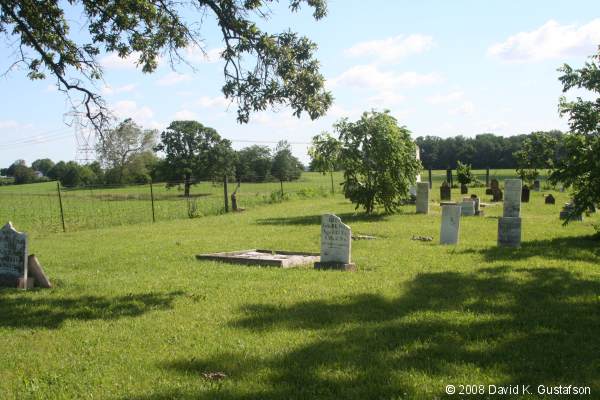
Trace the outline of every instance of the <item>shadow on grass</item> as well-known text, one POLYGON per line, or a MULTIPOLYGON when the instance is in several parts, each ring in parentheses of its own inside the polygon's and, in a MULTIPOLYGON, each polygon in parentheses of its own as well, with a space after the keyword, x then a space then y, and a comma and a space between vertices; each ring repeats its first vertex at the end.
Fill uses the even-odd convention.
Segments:
MULTIPOLYGON (((256 223, 260 225, 320 225, 322 215, 312 215, 289 217, 275 217, 271 218, 257 219, 256 223)), ((386 219, 389 215, 383 214, 348 213, 343 213, 339 214, 335 214, 345 223, 360 222, 373 222, 382 221, 386 219)))
POLYGON ((0 291, 0 328, 4 327, 21 329, 36 328, 58 329, 66 320, 95 320, 99 319, 110 320, 128 317, 135 317, 154 310, 163 310, 172 308, 174 299, 183 292, 133 294, 117 297, 83 296, 79 297, 41 298, 30 298, 15 296, 14 289, 0 291))
POLYGON ((600 314, 598 306, 600 282, 583 278, 568 271, 548 268, 514 270, 506 265, 470 273, 428 273, 418 275, 396 299, 369 294, 326 300, 305 301, 288 306, 250 304, 242 310, 245 316, 231 324, 237 329, 253 332, 268 341, 283 332, 304 332, 312 339, 305 343, 267 353, 264 357, 231 350, 210 358, 184 358, 162 365, 193 380, 195 389, 175 389, 134 397, 140 400, 180 398, 187 399, 297 399, 320 398, 339 399, 444 398, 444 385, 475 377, 475 384, 513 385, 518 384, 532 385, 533 390, 540 384, 573 384, 590 386, 592 393, 600 392, 600 314), (219 383, 202 381, 201 373, 209 371, 222 371, 229 376, 219 383), (438 382, 440 386, 428 384, 428 379, 438 382))
POLYGON ((565 237, 543 240, 524 241, 519 249, 514 249, 498 247, 493 247, 485 249, 468 249, 461 251, 457 253, 470 254, 476 253, 483 255, 486 261, 494 261, 519 260, 534 257, 541 257, 547 259, 565 261, 580 261, 600 264, 600 239, 596 235, 592 236, 565 237))

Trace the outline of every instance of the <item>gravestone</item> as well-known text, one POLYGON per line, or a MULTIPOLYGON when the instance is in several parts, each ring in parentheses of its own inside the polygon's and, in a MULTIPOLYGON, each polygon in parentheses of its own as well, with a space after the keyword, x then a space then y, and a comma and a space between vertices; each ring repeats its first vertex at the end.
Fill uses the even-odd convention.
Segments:
POLYGON ((522 183, 521 179, 508 179, 504 181, 505 191, 505 195, 503 209, 503 217, 520 217, 521 202, 522 188, 522 183))
POLYGON ((453 185, 453 180, 452 169, 447 169, 446 172, 446 181, 450 184, 451 188, 453 185))
POLYGON ((444 181, 440 187, 440 200, 443 201, 450 201, 451 199, 451 190, 450 186, 447 181, 444 181))
POLYGON ((521 243, 521 217, 500 217, 498 225, 498 246, 515 247, 519 247, 521 243))
POLYGON ((533 190, 539 192, 540 190, 540 181, 538 180, 534 180, 533 186, 533 190))
POLYGON ((429 214, 429 184, 426 182, 417 182, 417 187, 416 212, 418 213, 429 214))
POLYGON ((481 216, 483 215, 483 211, 481 209, 480 204, 480 200, 475 193, 471 195, 471 199, 474 203, 475 213, 476 216, 481 216))
POLYGON ((458 205, 442 205, 442 220, 440 238, 440 244, 458 244, 460 223, 461 211, 461 207, 458 205))
POLYGON ((324 214, 321 220, 321 244, 320 261, 314 264, 315 269, 332 269, 350 271, 356 270, 356 265, 351 262, 351 239, 352 235, 350 227, 342 223, 341 219, 335 215, 331 214, 324 214))
POLYGON ((468 192, 468 188, 466 184, 461 184, 460 190, 461 188, 461 194, 467 194, 468 192))
POLYGON ((28 275, 27 260, 28 248, 27 237, 25 233, 17 232, 13 227, 10 221, 0 229, 0 285, 7 286, 16 287, 19 281, 26 289, 28 275))
POLYGON ((573 214, 574 212, 574 205, 571 203, 565 203, 565 204, 559 215, 560 220, 565 220, 569 218, 569 215, 571 215, 571 221, 583 221, 583 215, 582 213, 578 214, 573 214))
POLYGON ((428 170, 428 176, 429 186, 431 190, 432 188, 432 170, 430 167, 428 170))
POLYGON ((492 200, 493 202, 497 202, 502 201, 503 197, 503 195, 502 191, 499 186, 499 183, 497 179, 492 179, 491 184, 490 191, 492 195, 492 200))
POLYGON ((488 168, 486 168, 486 188, 489 188, 490 186, 490 169, 488 168))
POLYGON ((530 198, 530 190, 528 186, 527 185, 523 185, 522 189, 521 198, 521 202, 528 203, 530 198))
POLYGON ((548 194, 545 198, 545 204, 547 204, 554 205, 556 200, 552 194, 548 194))
POLYGON ((521 243, 521 220, 520 216, 522 187, 522 181, 519 179, 507 179, 504 184, 506 193, 503 208, 503 217, 499 218, 498 227, 498 246, 519 247, 521 243))
POLYGON ((460 203, 461 211, 461 215, 464 216, 474 216, 475 214, 475 203, 472 199, 468 198, 466 199, 462 199, 464 200, 460 203))
POLYGON ((491 181, 490 188, 493 190, 499 189, 499 183, 497 179, 492 179, 491 181))

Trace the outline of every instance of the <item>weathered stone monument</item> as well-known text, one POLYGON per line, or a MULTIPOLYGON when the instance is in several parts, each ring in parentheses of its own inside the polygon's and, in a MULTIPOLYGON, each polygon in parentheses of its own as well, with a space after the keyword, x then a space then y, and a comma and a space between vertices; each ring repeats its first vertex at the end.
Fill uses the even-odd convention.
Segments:
POLYGON ((440 200, 443 201, 450 201, 451 199, 451 190, 450 186, 447 181, 444 181, 440 187, 440 200))
POLYGON ((547 204, 554 205, 556 201, 553 195, 552 194, 548 194, 545 198, 545 204, 547 204))
POLYGON ((461 183, 460 190, 461 190, 461 194, 468 194, 468 186, 465 184, 461 183))
POLYGON ((429 214, 429 184, 426 182, 417 182, 416 211, 418 213, 429 214))
POLYGON ((494 202, 498 202, 503 200, 503 193, 499 186, 499 183, 497 179, 492 179, 491 183, 491 187, 492 201, 494 202))
POLYGON ((33 279, 28 283, 28 264, 27 260, 28 250, 28 245, 26 233, 17 232, 13 227, 10 221, 0 229, 0 285, 5 286, 26 288, 32 286, 33 279))
POLYGON ((540 181, 538 180, 534 180, 533 186, 533 190, 539 192, 540 190, 540 181))
POLYGON ((324 214, 321 220, 321 242, 320 261, 314 264, 315 269, 332 269, 348 271, 352 271, 356 270, 356 265, 351 262, 351 240, 352 235, 350 227, 342 223, 341 219, 335 215, 331 214, 324 214))
POLYGON ((461 212, 461 206, 457 205, 442 205, 442 220, 440 238, 440 244, 458 244, 461 212))
POLYGON ((530 190, 528 186, 527 185, 523 185, 522 189, 521 198, 521 202, 526 203, 528 203, 530 198, 530 190))
POLYGON ((498 246, 519 247, 521 243, 521 222, 520 213, 521 205, 522 183, 521 179, 507 179, 505 182, 505 191, 506 193, 503 208, 503 217, 499 218, 498 229, 498 246))
POLYGON ((475 203, 473 199, 469 198, 463 198, 463 201, 459 204, 461 208, 461 215, 464 216, 474 216, 475 214, 475 203))
POLYGON ((475 193, 471 195, 471 199, 474 203, 475 213, 476 216, 481 216, 483 215, 483 211, 481 209, 480 200, 475 193))

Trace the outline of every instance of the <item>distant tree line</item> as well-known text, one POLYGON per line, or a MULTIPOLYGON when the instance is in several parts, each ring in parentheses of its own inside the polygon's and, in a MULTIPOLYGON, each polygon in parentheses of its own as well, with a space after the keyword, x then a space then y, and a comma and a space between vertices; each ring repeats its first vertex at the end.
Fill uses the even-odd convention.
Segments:
POLYGON ((167 182, 169 186, 183 184, 186 196, 194 183, 203 180, 221 181, 225 178, 243 182, 288 181, 298 179, 304 169, 302 163, 292 155, 289 143, 281 140, 273 151, 270 147, 253 145, 237 151, 232 148, 229 140, 221 138, 215 130, 195 121, 174 121, 159 135, 158 131, 143 129, 130 119, 126 119, 114 128, 106 131, 103 141, 96 146, 97 161, 83 165, 73 161, 55 163, 49 159, 38 159, 28 166, 24 160, 17 160, 7 168, 0 169, 0 175, 12 178, 12 183, 21 184, 57 180, 64 186, 70 187, 94 185, 146 183, 150 181, 167 182))
MULTIPOLYGON (((425 168, 438 169, 456 168, 459 161, 468 164, 477 169, 487 168, 502 169, 519 168, 519 157, 518 152, 522 150, 524 141, 533 136, 550 138, 550 140, 536 142, 537 149, 546 154, 551 153, 553 158, 557 160, 564 156, 563 138, 565 133, 557 130, 535 132, 528 134, 505 137, 488 133, 480 134, 472 138, 460 135, 453 137, 443 138, 435 136, 424 136, 416 138, 416 142, 420 149, 421 162, 425 168)), ((543 162, 540 162, 537 168, 546 168, 543 162)))

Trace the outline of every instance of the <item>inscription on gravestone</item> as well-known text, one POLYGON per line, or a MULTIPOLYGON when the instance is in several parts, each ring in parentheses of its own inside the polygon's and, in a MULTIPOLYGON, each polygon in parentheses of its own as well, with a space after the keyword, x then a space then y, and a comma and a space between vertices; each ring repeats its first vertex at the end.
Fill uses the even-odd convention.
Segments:
POLYGON ((356 266, 351 261, 351 231, 350 227, 342 223, 341 219, 335 215, 331 214, 326 214, 322 216, 321 225, 321 243, 320 262, 315 263, 315 269, 330 269, 355 270, 356 266))
POLYGON ((25 233, 20 233, 15 230, 10 221, 0 229, 0 284, 15 287, 19 278, 23 278, 26 283, 27 277, 27 255, 28 251, 27 244, 27 237, 25 233))
POLYGON ((504 181, 505 189, 503 212, 503 217, 520 217, 521 202, 522 190, 522 181, 519 179, 508 179, 504 181))
POLYGON ((461 207, 458 205, 442 205, 442 221, 440 237, 440 244, 458 244, 461 212, 461 207))

